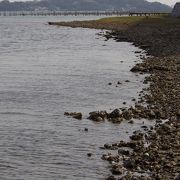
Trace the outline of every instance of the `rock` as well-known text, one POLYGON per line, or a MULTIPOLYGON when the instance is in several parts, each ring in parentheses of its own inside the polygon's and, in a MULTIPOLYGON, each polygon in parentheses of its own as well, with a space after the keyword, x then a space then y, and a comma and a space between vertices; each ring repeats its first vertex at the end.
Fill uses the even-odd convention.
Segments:
POLYGON ((110 112, 107 116, 108 120, 109 121, 113 123, 120 123, 124 120, 123 119, 121 116, 120 110, 118 109, 113 110, 111 113, 110 112))
POLYGON ((96 121, 101 122, 99 121, 103 121, 103 118, 99 117, 97 117, 96 121))
POLYGON ((149 157, 149 153, 145 153, 144 155, 145 157, 149 157))
POLYGON ((150 119, 151 117, 151 119, 156 117, 156 115, 153 110, 149 110, 151 111, 148 113, 150 119))
POLYGON ((125 147, 131 147, 129 148, 135 149, 138 145, 137 141, 131 141, 125 145, 127 146, 125 147))
POLYGON ((120 141, 118 145, 118 147, 127 147, 127 143, 123 141, 120 141))
POLYGON ((143 67, 143 65, 139 64, 137 64, 129 71, 134 72, 147 72, 148 71, 147 68, 143 67))
POLYGON ((117 180, 114 176, 110 176, 105 180, 117 180))
POLYGON ((121 114, 119 109, 115 109, 115 110, 108 114, 108 118, 117 118, 121 117, 121 114))
POLYGON ((138 53, 141 53, 141 51, 135 51, 136 55, 138 53))
POLYGON ((134 124, 134 122, 135 121, 131 120, 127 123, 134 124))
POLYGON ((109 144, 104 144, 104 148, 107 149, 111 149, 112 146, 109 144))
POLYGON ((131 154, 130 153, 128 150, 120 149, 118 150, 118 154, 125 155, 127 156, 131 154))
POLYGON ((128 120, 132 119, 133 115, 132 117, 132 112, 128 110, 126 110, 122 112, 122 115, 124 119, 128 120))
POLYGON ((88 128, 86 128, 83 130, 87 132, 88 130, 88 128))
POLYGON ((129 159, 127 161, 126 159, 123 163, 123 166, 128 169, 133 169, 135 166, 135 164, 133 160, 129 159))
POLYGON ((180 108, 177 112, 177 117, 180 118, 180 108))
POLYGON ((68 112, 64 112, 65 117, 66 116, 69 116, 71 114, 68 112))
POLYGON ((175 178, 175 180, 180 180, 180 174, 178 174, 175 178))
POLYGON ((87 156, 90 157, 92 156, 92 153, 87 153, 87 156))
POLYGON ((123 174, 122 167, 121 165, 113 165, 111 170, 112 174, 116 175, 120 175, 123 174))
POLYGON ((116 39, 116 42, 127 42, 128 38, 126 37, 118 37, 118 39, 116 39))
POLYGON ((153 66, 149 69, 151 70, 155 70, 166 71, 170 71, 170 68, 169 67, 154 65, 156 66, 153 66))
POLYGON ((148 49, 152 46, 148 45, 141 45, 140 48, 143 49, 148 49))
POLYGON ((161 128, 165 131, 169 131, 173 128, 168 124, 166 123, 162 125, 161 128))
POLYGON ((148 127, 144 125, 142 126, 141 127, 141 128, 146 129, 148 129, 148 127))
POLYGON ((130 139, 136 141, 143 140, 143 133, 138 133, 140 134, 137 134, 130 136, 130 139))
POLYGON ((155 176, 155 180, 162 180, 162 178, 163 180, 162 175, 158 174, 155 176))
POLYGON ((118 143, 113 143, 112 146, 118 146, 118 143))
POLYGON ((105 160, 111 162, 117 162, 115 163, 119 162, 119 156, 114 156, 110 154, 106 155, 104 155, 100 158, 103 160, 105 160))
POLYGON ((81 120, 82 118, 82 113, 76 113, 72 115, 73 118, 81 120))
POLYGON ((104 121, 107 117, 107 112, 105 111, 93 111, 95 112, 91 112, 89 113, 90 117, 89 115, 88 119, 99 122, 100 121, 104 121))
POLYGON ((82 113, 78 112, 77 114, 77 112, 73 112, 69 113, 70 112, 65 112, 64 115, 66 116, 70 116, 76 119, 77 119, 81 120, 82 118, 82 113))
POLYGON ((119 117, 117 118, 109 118, 108 120, 113 123, 116 124, 117 123, 118 124, 122 122, 123 120, 124 119, 119 117))

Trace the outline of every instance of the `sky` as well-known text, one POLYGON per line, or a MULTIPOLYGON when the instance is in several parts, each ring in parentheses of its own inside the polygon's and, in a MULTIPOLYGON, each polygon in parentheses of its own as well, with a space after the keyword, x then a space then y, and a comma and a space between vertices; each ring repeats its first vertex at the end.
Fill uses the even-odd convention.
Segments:
MULTIPOLYGON (((175 4, 175 3, 180 1, 180 0, 155 0, 157 1, 171 6, 175 4)), ((147 1, 154 2, 154 0, 153 0, 149 0, 147 1)))
MULTIPOLYGON (((175 4, 175 3, 180 1, 180 0, 149 0, 147 1, 154 2, 155 1, 163 3, 171 6, 175 4)), ((27 0, 10 0, 11 2, 16 1, 29 1, 27 0)), ((2 0, 0 0, 0 1, 1 1, 2 0)))

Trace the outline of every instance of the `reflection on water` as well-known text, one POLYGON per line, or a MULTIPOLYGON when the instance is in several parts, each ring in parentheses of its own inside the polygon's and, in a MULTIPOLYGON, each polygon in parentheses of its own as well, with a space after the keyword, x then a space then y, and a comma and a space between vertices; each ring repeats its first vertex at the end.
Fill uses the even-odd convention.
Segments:
MULTIPOLYGON (((43 179, 71 179, 78 180, 82 179, 90 180, 104 178, 108 173, 106 169, 108 164, 100 159, 104 151, 99 149, 104 143, 129 138, 126 132, 137 128, 140 121, 133 126, 124 121, 121 125, 114 125, 110 123, 94 123, 86 119, 88 112, 95 110, 109 110, 112 108, 120 107, 125 100, 130 105, 132 97, 137 97, 137 92, 141 90, 143 77, 138 76, 128 71, 133 65, 135 60, 138 60, 134 53, 138 49, 128 43, 117 43, 112 40, 106 41, 101 37, 97 36, 98 30, 81 29, 79 28, 75 29, 63 27, 48 26, 46 22, 53 20, 72 20, 76 18, 83 19, 88 17, 1 17, 0 20, 0 111, 0 175, 1 179, 43 179), (84 119, 80 121, 65 117, 63 115, 65 111, 81 111, 84 115, 84 119), (94 155, 89 159, 86 154, 90 152, 94 155), (86 126, 90 130, 87 132, 83 131, 86 126), (118 80, 123 84, 117 85, 118 80), (112 86, 107 85, 112 81, 112 86), (129 84, 124 81, 130 80, 129 84)), ((89 17, 91 19, 96 17, 89 17)))

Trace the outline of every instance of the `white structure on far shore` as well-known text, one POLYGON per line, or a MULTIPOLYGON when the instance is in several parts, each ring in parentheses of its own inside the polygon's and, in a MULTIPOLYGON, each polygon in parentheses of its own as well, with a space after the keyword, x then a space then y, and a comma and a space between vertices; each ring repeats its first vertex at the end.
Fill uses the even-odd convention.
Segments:
POLYGON ((177 2, 174 7, 172 12, 172 16, 175 17, 180 17, 180 2, 177 2))

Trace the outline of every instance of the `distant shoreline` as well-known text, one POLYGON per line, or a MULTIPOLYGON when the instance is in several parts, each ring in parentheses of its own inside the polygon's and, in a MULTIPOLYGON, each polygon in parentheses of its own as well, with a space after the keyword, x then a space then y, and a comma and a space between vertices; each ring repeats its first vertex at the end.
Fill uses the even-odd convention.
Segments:
MULTIPOLYGON (((165 16, 151 16, 149 17, 122 17, 106 18, 98 20, 88 21, 60 22, 48 22, 51 25, 88 28, 111 30, 111 32, 107 32, 103 35, 107 40, 112 38, 118 42, 126 41, 130 42, 144 50, 153 57, 144 59, 143 62, 134 66, 130 71, 137 73, 149 74, 143 83, 150 83, 148 88, 141 94, 139 99, 134 108, 125 109, 126 114, 123 112, 113 114, 113 118, 121 118, 126 119, 125 116, 130 120, 142 118, 152 119, 156 121, 155 132, 151 129, 146 132, 134 132, 130 142, 120 142, 110 145, 105 145, 105 149, 119 149, 117 155, 106 155, 101 158, 111 162, 111 169, 112 175, 106 179, 116 179, 116 175, 123 175, 125 179, 131 178, 137 176, 135 173, 140 171, 140 175, 147 174, 149 179, 179 179, 180 177, 179 171, 180 149, 180 68, 180 20, 165 16), (125 156, 122 165, 118 163, 121 156, 125 156), (122 147, 132 148, 133 152, 129 151, 124 151, 122 147), (169 120, 162 124, 163 119, 169 120), (148 147, 144 145, 147 143, 151 143, 148 147), (147 103, 147 107, 143 105, 145 101, 147 103)), ((138 177, 139 179, 143 179, 143 177, 138 177)), ((101 116, 101 114, 97 114, 97 116, 101 116)), ((106 118, 110 118, 108 114, 106 118)))

